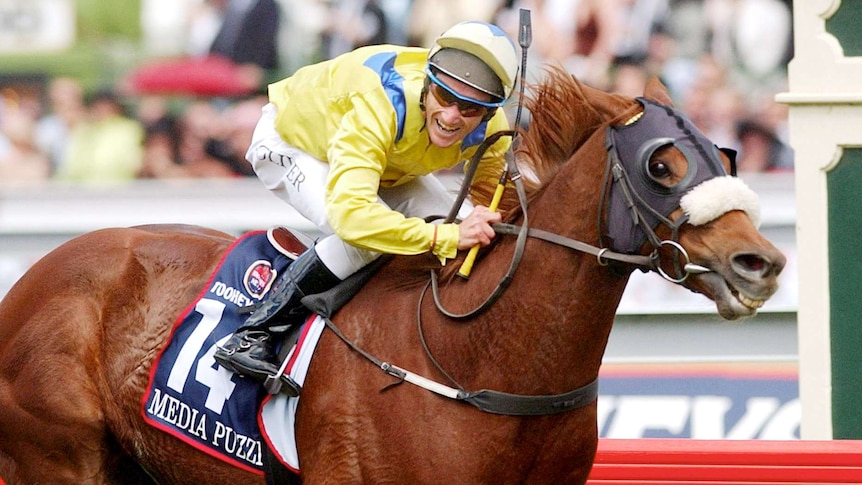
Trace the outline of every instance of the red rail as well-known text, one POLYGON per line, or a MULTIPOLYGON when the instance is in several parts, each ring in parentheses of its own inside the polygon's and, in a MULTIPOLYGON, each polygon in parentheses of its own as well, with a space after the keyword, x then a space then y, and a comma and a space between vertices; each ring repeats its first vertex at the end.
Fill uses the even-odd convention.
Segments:
POLYGON ((631 440, 601 439, 588 485, 694 485, 717 484, 752 485, 799 485, 862 484, 862 441, 760 441, 661 439, 643 439, 631 440))

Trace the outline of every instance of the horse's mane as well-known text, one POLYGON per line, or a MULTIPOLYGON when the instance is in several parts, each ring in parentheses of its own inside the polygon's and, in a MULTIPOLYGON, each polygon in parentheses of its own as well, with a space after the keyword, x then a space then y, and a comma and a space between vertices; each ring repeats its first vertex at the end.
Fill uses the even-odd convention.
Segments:
MULTIPOLYGON (((620 112, 612 112, 611 108, 637 104, 629 98, 603 92, 584 85, 560 66, 548 66, 545 71, 546 75, 541 82, 528 86, 528 92, 524 100, 524 107, 529 114, 528 127, 518 127, 519 139, 516 149, 518 166, 524 175, 524 185, 528 194, 534 193, 554 177, 561 167, 594 132, 608 120, 619 116, 620 112)), ((505 192, 499 206, 503 212, 518 206, 517 195, 514 189, 510 187, 505 192)), ((496 187, 483 186, 473 186, 474 200, 489 200, 496 187), (475 194, 482 194, 478 199, 475 194)))

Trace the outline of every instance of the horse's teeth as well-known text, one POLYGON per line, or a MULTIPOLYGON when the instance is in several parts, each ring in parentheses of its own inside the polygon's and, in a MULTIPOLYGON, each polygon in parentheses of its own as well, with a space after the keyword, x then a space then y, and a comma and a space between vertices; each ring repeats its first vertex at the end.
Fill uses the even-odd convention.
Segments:
POLYGON ((738 296, 738 300, 744 305, 749 308, 758 309, 763 306, 765 300, 758 300, 749 298, 744 295, 740 293, 738 296))

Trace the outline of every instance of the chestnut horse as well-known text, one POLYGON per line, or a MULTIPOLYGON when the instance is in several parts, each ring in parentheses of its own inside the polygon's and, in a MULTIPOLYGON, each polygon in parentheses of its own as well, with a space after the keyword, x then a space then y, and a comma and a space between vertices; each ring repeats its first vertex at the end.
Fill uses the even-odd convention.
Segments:
MULTIPOLYGON (((501 235, 480 255, 469 279, 453 277, 459 261, 450 261, 429 286, 429 274, 438 263, 428 256, 394 257, 331 319, 353 348, 331 331, 324 332, 305 381, 297 414, 296 433, 303 483, 517 483, 522 484, 585 483, 597 446, 595 383, 619 301, 633 269, 653 270, 715 301, 720 316, 731 320, 751 315, 775 292, 785 257, 757 231, 756 197, 731 182, 703 192, 700 187, 715 180, 733 181, 730 158, 692 130, 691 122, 673 109, 666 89, 654 79, 637 100, 588 88, 562 71, 550 70, 547 80, 532 87, 527 106, 531 113, 531 127, 518 136, 516 160, 523 190, 508 191, 501 204, 511 236, 501 235), (377 358, 464 395, 483 389, 501 392, 503 407, 490 410, 402 381, 372 363, 377 358), (550 410, 507 395, 556 396, 550 410)), ((131 483, 212 484, 264 483, 263 478, 221 462, 144 423, 140 404, 152 364, 178 315, 198 294, 234 237, 211 230, 170 225, 98 230, 69 241, 41 259, 17 282, 0 305, 0 477, 10 485, 131 483)))

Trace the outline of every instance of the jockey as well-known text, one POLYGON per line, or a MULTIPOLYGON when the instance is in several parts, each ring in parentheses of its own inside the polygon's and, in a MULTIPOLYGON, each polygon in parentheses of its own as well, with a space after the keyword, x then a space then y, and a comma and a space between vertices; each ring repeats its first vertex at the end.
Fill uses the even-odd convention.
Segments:
MULTIPOLYGON (((430 50, 389 45, 363 47, 330 60, 299 69, 294 75, 269 86, 269 103, 263 109, 246 156, 264 185, 318 227, 324 236, 287 268, 245 323, 215 353, 216 362, 232 371, 262 381, 278 372, 278 364, 273 352, 274 337, 308 316, 300 301, 303 296, 326 291, 385 253, 407 255, 430 252, 442 261, 476 245, 488 245, 495 234, 490 224, 501 221, 500 215, 468 201, 460 209, 460 224, 428 224, 423 217, 448 213, 456 199, 432 173, 470 159, 487 136, 510 127, 502 106, 512 93, 518 72, 518 56, 513 42, 499 27, 474 20, 455 25, 440 36, 430 50)), ((511 141, 503 136, 484 153, 476 172, 476 181, 485 180, 494 185, 502 172, 511 141)), ((285 374, 281 379, 291 387, 284 391, 296 395, 300 387, 285 374)))

